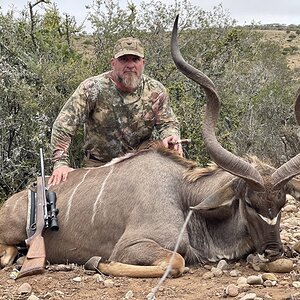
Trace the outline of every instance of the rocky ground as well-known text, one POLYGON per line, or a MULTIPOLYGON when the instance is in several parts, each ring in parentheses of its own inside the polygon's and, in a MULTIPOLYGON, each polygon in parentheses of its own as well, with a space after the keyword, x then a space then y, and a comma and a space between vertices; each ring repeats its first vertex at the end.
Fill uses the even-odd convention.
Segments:
POLYGON ((0 271, 0 299, 26 299, 30 300, 47 299, 51 300, 66 299, 78 300, 83 299, 142 299, 153 300, 182 299, 186 300, 207 299, 221 299, 225 298, 242 300, 251 299, 295 300, 300 299, 300 258, 298 253, 300 236, 300 203, 290 198, 284 209, 281 230, 281 237, 287 250, 287 257, 279 260, 274 265, 265 265, 258 262, 256 256, 251 255, 246 260, 233 263, 222 261, 220 263, 203 266, 195 266, 189 269, 182 277, 174 279, 167 278, 160 286, 154 296, 150 293, 156 288, 160 280, 159 278, 149 279, 115 278, 89 271, 85 271, 82 266, 68 265, 59 265, 49 266, 44 274, 31 276, 13 280, 15 274, 13 270, 14 266, 6 268, 0 271))

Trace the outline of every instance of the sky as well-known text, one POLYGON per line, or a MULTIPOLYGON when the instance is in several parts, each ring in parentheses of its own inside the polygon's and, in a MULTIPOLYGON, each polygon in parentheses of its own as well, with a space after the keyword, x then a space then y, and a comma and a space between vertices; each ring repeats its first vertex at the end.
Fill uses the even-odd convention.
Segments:
MULTIPOLYGON (((231 18, 237 20, 239 25, 246 25, 252 22, 264 24, 277 23, 288 25, 293 24, 300 25, 300 0, 189 0, 189 2, 200 7, 201 8, 206 11, 211 11, 213 7, 222 4, 223 7, 228 13, 231 18)), ((58 5, 60 13, 67 13, 72 16, 75 16, 78 25, 83 22, 88 12, 85 6, 91 4, 94 0, 51 0, 58 5)), ((11 8, 18 10, 23 9, 27 4, 28 0, 0 0, 0 6, 4 12, 11 8)), ((130 0, 129 2, 138 5, 142 2, 149 2, 152 0, 130 0)), ((128 0, 119 0, 120 5, 123 9, 127 6, 128 0)), ((169 4, 173 4, 176 0, 164 0, 163 3, 169 4)), ((85 30, 90 31, 90 26, 86 21, 85 26, 85 30)), ((35 3, 37 0, 31 0, 31 3, 35 3)))

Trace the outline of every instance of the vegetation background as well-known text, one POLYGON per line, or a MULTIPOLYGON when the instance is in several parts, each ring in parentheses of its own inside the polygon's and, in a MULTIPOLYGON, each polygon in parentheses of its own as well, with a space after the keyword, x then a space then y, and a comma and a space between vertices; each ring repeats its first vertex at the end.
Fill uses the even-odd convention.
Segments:
MULTIPOLYGON (((50 174, 52 165, 50 160, 51 152, 50 143, 51 127, 60 109, 82 80, 109 69, 113 46, 120 37, 131 35, 141 39, 146 48, 146 73, 164 83, 171 95, 173 109, 179 118, 183 137, 192 139, 192 144, 185 149, 186 156, 197 161, 201 165, 205 165, 209 160, 201 139, 201 124, 205 99, 202 89, 177 71, 170 54, 170 32, 176 15, 180 13, 180 47, 185 60, 207 74, 215 83, 222 102, 217 131, 219 140, 224 147, 238 155, 255 154, 262 159, 278 166, 299 152, 299 127, 295 122, 293 106, 300 83, 299 45, 300 25, 291 24, 287 26, 276 24, 239 27, 220 6, 209 12, 190 4, 188 0, 178 0, 171 6, 155 0, 148 4, 142 3, 139 7, 129 3, 126 9, 121 9, 117 0, 95 0, 87 16, 93 24, 94 33, 86 34, 71 15, 60 13, 53 0, 29 1, 21 14, 11 11, 5 14, 0 9, 0 201, 23 188, 39 174, 39 147, 44 149, 46 174, 50 174), (45 9, 40 10, 41 3, 45 9)), ((82 128, 72 144, 71 162, 74 167, 81 167, 82 154, 82 128)))

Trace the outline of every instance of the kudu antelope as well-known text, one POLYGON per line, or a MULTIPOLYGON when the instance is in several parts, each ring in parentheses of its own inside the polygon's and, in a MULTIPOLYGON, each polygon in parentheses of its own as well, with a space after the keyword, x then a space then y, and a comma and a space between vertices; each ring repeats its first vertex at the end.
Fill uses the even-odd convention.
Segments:
MULTIPOLYGON (((254 251, 271 260, 283 253, 279 234, 280 212, 286 201, 286 193, 299 191, 291 179, 300 172, 300 155, 295 157, 277 169, 254 159, 246 161, 225 150, 218 142, 215 135, 215 128, 219 107, 219 99, 212 81, 201 72, 184 61, 178 48, 177 39, 178 18, 176 18, 172 34, 172 55, 177 69, 203 87, 207 97, 207 103, 203 128, 203 137, 207 148, 215 164, 203 169, 197 167, 194 162, 186 160, 169 151, 162 148, 141 151, 119 162, 96 168, 82 168, 70 173, 68 180, 54 188, 58 201, 60 230, 56 232, 46 231, 44 236, 46 244, 47 258, 50 263, 62 263, 71 262, 83 264, 93 256, 101 256, 102 260, 98 265, 99 271, 116 276, 147 277, 162 276, 168 264, 184 221, 191 207, 194 211, 188 224, 171 265, 171 274, 176 277, 182 274, 185 264, 202 263, 222 259, 238 259, 254 251)), ((17 252, 16 246, 26 240, 27 192, 23 191, 14 195, 5 202, 0 212, 0 250, 2 267, 13 263, 17 252)), ((296 114, 297 118, 299 103, 299 96, 296 102, 296 114)))

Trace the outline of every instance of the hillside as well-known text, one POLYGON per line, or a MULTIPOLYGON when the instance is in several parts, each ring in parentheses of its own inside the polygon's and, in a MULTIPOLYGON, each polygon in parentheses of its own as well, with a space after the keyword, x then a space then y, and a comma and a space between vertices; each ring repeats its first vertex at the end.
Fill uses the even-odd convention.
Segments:
MULTIPOLYGON (((287 56, 288 62, 289 67, 296 72, 296 77, 300 79, 300 37, 299 30, 291 30, 287 29, 256 29, 260 32, 265 35, 267 40, 274 41, 280 43, 282 47, 282 52, 287 56)), ((84 55, 85 57, 90 58, 95 55, 94 50, 94 42, 92 36, 85 35, 81 35, 76 37, 73 41, 73 45, 76 49, 78 51, 84 55)))
POLYGON ((300 34, 297 34, 297 31, 283 30, 258 30, 264 34, 267 40, 275 41, 281 44, 283 53, 287 55, 288 63, 290 68, 296 71, 298 79, 299 77, 300 79, 300 34))

